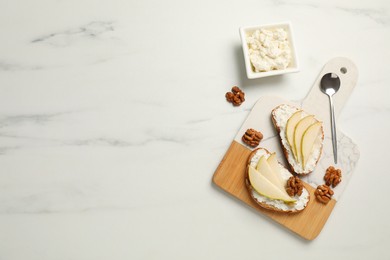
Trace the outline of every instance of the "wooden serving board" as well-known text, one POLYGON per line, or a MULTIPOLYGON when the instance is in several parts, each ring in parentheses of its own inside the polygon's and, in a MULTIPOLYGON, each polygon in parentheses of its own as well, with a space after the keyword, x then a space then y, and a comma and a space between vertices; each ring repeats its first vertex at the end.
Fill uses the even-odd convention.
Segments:
POLYGON ((359 151, 357 145, 337 128, 338 146, 338 164, 334 164, 331 136, 329 100, 327 96, 320 91, 320 81, 323 75, 330 72, 335 73, 340 77, 341 83, 340 89, 334 96, 336 127, 338 117, 341 111, 357 82, 358 72, 356 66, 349 60, 345 58, 333 58, 323 68, 306 98, 300 102, 293 102, 277 97, 261 97, 252 109, 216 170, 213 177, 213 182, 222 189, 302 237, 312 241, 321 231, 347 184, 359 159, 359 151), (248 128, 253 128, 262 132, 264 136, 260 146, 277 153, 279 162, 286 164, 281 147, 278 135, 271 122, 271 110, 281 104, 289 104, 302 108, 309 113, 315 115, 317 119, 323 121, 324 129, 324 140, 323 153, 315 170, 307 176, 301 178, 310 193, 310 201, 308 205, 302 212, 291 214, 274 212, 261 208, 251 198, 245 186, 245 172, 247 159, 253 149, 244 144, 240 139, 248 128), (324 183, 323 178, 326 168, 332 165, 342 170, 342 182, 334 190, 335 194, 330 202, 325 205, 317 201, 314 196, 314 191, 317 186, 324 183))

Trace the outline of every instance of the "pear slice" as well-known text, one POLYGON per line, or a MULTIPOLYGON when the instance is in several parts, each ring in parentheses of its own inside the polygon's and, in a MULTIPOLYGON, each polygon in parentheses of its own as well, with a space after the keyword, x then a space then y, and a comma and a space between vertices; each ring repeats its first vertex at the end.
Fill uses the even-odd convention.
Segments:
POLYGON ((283 192, 266 178, 258 171, 252 166, 248 166, 248 170, 249 180, 251 185, 257 193, 271 199, 276 199, 281 200, 288 203, 292 202, 296 202, 296 200, 287 195, 283 192))
POLYGON ((294 131, 297 124, 300 120, 302 117, 303 110, 299 110, 297 111, 291 115, 291 117, 287 120, 285 132, 287 141, 291 148, 292 153, 293 151, 294 156, 296 156, 295 154, 294 135, 294 131))
POLYGON ((274 171, 269 164, 265 156, 261 156, 261 157, 258 162, 256 169, 262 175, 266 178, 273 184, 280 189, 280 190, 288 195, 286 191, 285 192, 285 187, 282 183, 280 179, 281 178, 280 173, 280 171, 279 166, 278 169, 279 171, 277 172, 274 171))
POLYGON ((315 143, 320 135, 322 131, 322 122, 316 122, 307 128, 307 129, 304 133, 302 139, 301 145, 302 165, 304 169, 305 167, 307 162, 312 152, 315 143))
POLYGON ((281 182, 282 187, 285 187, 287 182, 282 176, 281 173, 281 168, 278 162, 276 157, 276 153, 272 153, 268 158, 267 161, 270 167, 274 174, 279 180, 280 184, 281 182))
POLYGON ((302 164, 301 151, 301 143, 304 132, 308 129, 308 127, 317 122, 318 122, 314 117, 312 114, 301 119, 297 124, 295 128, 294 135, 295 154, 296 156, 295 158, 297 162, 302 164))

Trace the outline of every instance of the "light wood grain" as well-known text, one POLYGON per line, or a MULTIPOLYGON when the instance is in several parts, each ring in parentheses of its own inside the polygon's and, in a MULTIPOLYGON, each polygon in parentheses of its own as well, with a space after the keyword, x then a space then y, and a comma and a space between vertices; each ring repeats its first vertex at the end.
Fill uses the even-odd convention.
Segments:
POLYGON ((265 215, 309 241, 317 237, 325 224, 337 201, 332 200, 326 205, 319 202, 314 198, 314 188, 305 183, 305 187, 309 191, 311 199, 307 207, 302 212, 289 214, 273 212, 262 208, 255 203, 251 198, 245 184, 245 175, 246 163, 251 150, 238 143, 234 140, 217 169, 213 177, 213 182, 219 187, 227 192, 255 209, 265 215))

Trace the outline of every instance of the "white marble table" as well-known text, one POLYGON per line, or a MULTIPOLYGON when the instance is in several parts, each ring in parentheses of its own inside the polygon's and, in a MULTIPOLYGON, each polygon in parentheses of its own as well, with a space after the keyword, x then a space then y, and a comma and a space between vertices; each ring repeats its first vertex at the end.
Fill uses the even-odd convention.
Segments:
POLYGON ((389 170, 390 96, 390 5, 388 1, 238 1, 231 3, 224 1, 38 1, 1 1, 0 6, 1 47, 0 59, 0 259, 14 260, 27 259, 263 259, 353 259, 389 259, 390 230, 388 201, 390 178, 389 170), (264 95, 274 95, 293 100, 303 99, 325 62, 336 56, 344 56, 353 60, 359 69, 359 81, 338 122, 341 129, 359 145, 361 156, 354 175, 320 235, 312 242, 305 241, 228 196, 210 183, 213 173, 256 100, 264 95), (255 80, 246 79, 238 30, 239 26, 286 21, 292 22, 301 68, 299 73, 255 80), (224 93, 236 84, 246 92, 247 101, 240 107, 233 107, 224 100, 224 93))

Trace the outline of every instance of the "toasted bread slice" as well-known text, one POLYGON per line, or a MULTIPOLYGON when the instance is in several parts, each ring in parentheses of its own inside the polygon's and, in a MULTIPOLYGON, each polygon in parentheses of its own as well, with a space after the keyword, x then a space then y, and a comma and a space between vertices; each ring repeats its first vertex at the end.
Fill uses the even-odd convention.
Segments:
MULTIPOLYGON (((296 202, 291 203, 287 203, 281 200, 275 199, 271 199, 260 194, 253 188, 250 182, 249 177, 249 166, 255 167, 260 159, 263 155, 267 158, 271 155, 267 149, 263 148, 258 148, 253 150, 249 156, 247 163, 245 182, 249 193, 251 197, 257 204, 263 208, 274 211, 278 212, 291 213, 296 213, 301 211, 305 209, 308 204, 310 197, 309 193, 306 188, 303 188, 303 192, 300 196, 296 195, 292 197, 296 202)), ((282 164, 278 163, 280 170, 281 176, 286 182, 292 175, 282 164)))
POLYGON ((301 151, 296 151, 287 138, 286 131, 287 122, 296 112, 301 111, 299 114, 300 119, 304 119, 306 117, 312 117, 308 113, 290 105, 284 104, 278 106, 272 110, 271 115, 272 121, 278 133, 285 157, 288 163, 290 170, 295 173, 301 175, 305 175, 311 173, 315 168, 321 156, 322 152, 324 136, 323 127, 321 126, 319 135, 308 158, 306 158, 305 167, 300 161, 296 153, 301 151))

